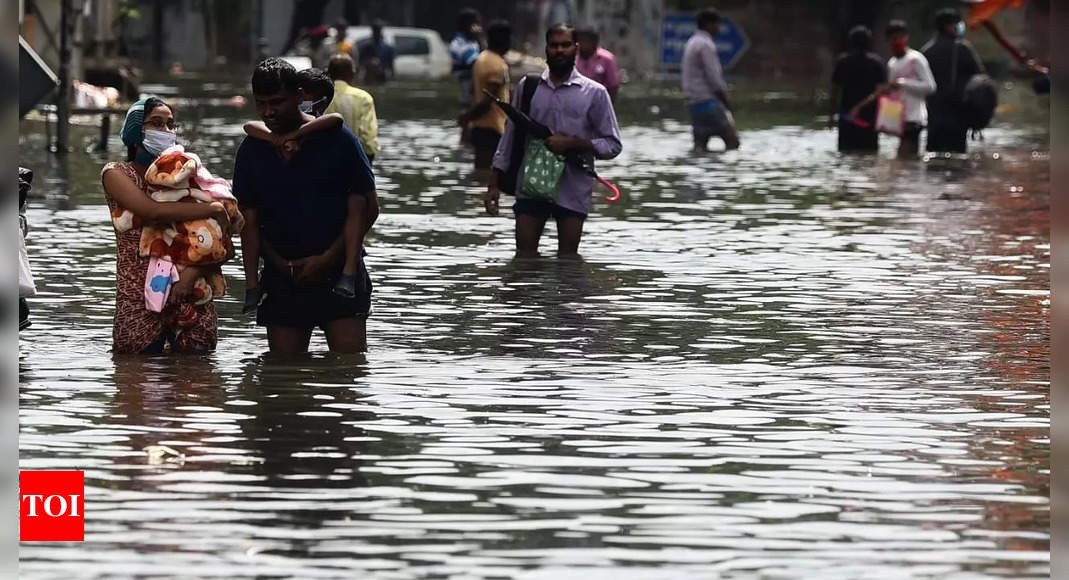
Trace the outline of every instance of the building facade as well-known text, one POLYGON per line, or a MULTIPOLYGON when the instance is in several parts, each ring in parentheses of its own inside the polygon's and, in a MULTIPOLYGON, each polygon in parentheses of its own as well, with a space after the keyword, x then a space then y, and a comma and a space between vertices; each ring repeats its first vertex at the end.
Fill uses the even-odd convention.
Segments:
MULTIPOLYGON (((697 0, 449 0, 70 0, 76 13, 74 31, 76 79, 87 68, 103 68, 119 63, 145 68, 196 70, 227 70, 233 65, 247 65, 264 56, 282 54, 301 26, 335 23, 340 17, 355 25, 382 18, 387 24, 435 29, 447 42, 454 36, 456 12, 467 5, 482 11, 484 22, 501 17, 513 23, 515 48, 539 56, 544 53, 543 31, 554 22, 565 21, 594 26, 600 33, 603 46, 615 53, 628 78, 636 80, 672 73, 673 67, 665 56, 680 39, 671 37, 671 28, 710 4, 733 21, 747 41, 745 49, 727 72, 734 77, 768 79, 826 79, 851 25, 866 24, 874 30, 876 52, 886 52, 880 31, 891 18, 903 18, 912 25, 914 46, 921 46, 933 33, 932 16, 942 6, 963 6, 956 0, 721 0, 713 3, 697 0)), ((1050 55, 1046 40, 1050 0, 1030 0, 1022 10, 1003 11, 998 20, 1010 39, 1041 59, 1050 55)), ((26 16, 19 31, 51 66, 58 61, 57 33, 61 0, 19 0, 26 16)), ((984 59, 1008 69, 1010 57, 980 30, 968 35, 984 59)))

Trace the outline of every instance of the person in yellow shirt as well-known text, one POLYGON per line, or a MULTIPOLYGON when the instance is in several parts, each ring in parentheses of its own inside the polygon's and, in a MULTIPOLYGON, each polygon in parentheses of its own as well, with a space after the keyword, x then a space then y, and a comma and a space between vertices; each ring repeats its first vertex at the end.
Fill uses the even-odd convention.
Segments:
POLYGON ((473 105, 458 117, 458 124, 471 126, 471 141, 475 149, 475 168, 477 173, 484 173, 488 176, 492 161, 499 141, 505 130, 506 117, 500 108, 492 105, 492 100, 484 93, 484 89, 504 101, 509 101, 509 69, 504 57, 510 48, 511 40, 511 28, 507 21, 495 20, 486 27, 487 49, 481 52, 472 67, 473 81, 473 105))
POLYGON ((333 35, 336 45, 336 52, 339 54, 345 54, 350 55, 353 47, 353 43, 347 39, 348 23, 345 18, 339 18, 335 23, 333 27, 333 35))
POLYGON ((330 59, 328 66, 328 74, 334 83, 334 96, 324 113, 338 113, 343 117, 344 126, 350 129, 357 137, 370 161, 374 160, 380 149, 377 137, 377 120, 373 98, 369 93, 352 85, 356 74, 354 63, 348 54, 337 54, 330 59))

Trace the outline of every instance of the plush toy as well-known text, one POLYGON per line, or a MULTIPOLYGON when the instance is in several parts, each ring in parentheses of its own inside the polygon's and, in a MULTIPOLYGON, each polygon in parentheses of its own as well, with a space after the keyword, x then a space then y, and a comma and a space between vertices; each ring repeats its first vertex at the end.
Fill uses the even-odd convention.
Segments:
POLYGON ((111 211, 111 215, 115 229, 121 234, 132 229, 143 226, 140 218, 128 210, 118 207, 111 211))
POLYGON ((198 160, 194 155, 188 154, 179 146, 175 146, 164 151, 148 168, 145 175, 146 182, 159 188, 176 189, 189 189, 189 180, 196 172, 198 160))
POLYGON ((211 269, 204 273, 202 277, 198 278, 194 284, 191 298, 193 303, 197 305, 201 305, 210 301, 216 297, 224 295, 227 289, 225 278, 220 269, 211 269))
MULTIPOLYGON (((145 303, 148 310, 161 313, 167 304, 173 285, 181 279, 181 273, 188 268, 183 266, 177 266, 172 262, 164 258, 152 257, 149 262, 145 283, 145 303)), ((190 301, 195 305, 204 305, 215 297, 224 295, 226 290, 225 278, 220 269, 216 267, 206 271, 195 281, 191 294, 190 301)))
POLYGON ((194 265, 216 265, 225 261, 233 252, 233 245, 227 231, 213 218, 174 223, 162 228, 143 227, 139 248, 140 255, 164 258, 176 264, 185 266, 194 265))
MULTIPOLYGON (((192 220, 160 226, 145 226, 133 213, 123 209, 112 212, 113 225, 121 233, 140 226, 142 231, 139 246, 139 256, 151 258, 149 276, 146 280, 146 305, 150 301, 152 270, 151 265, 161 261, 173 266, 177 277, 190 266, 201 268, 202 276, 195 281, 191 299, 196 304, 203 304, 225 293, 226 285, 220 266, 235 253, 231 236, 243 227, 244 221, 227 181, 214 176, 204 168, 197 156, 176 145, 164 151, 146 170, 145 178, 151 199, 158 202, 201 203, 219 204, 227 213, 229 221, 226 228, 213 218, 192 220)), ((152 296, 153 310, 159 296, 152 296)))

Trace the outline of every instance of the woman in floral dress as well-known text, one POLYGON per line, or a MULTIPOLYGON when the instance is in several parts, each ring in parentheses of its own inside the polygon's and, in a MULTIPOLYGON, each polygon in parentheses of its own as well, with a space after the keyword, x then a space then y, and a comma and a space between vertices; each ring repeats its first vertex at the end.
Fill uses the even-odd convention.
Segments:
POLYGON ((172 289, 168 303, 161 313, 146 309, 144 290, 149 258, 140 256, 138 250, 143 224, 162 224, 180 221, 213 218, 226 227, 230 224, 225 210, 209 204, 156 202, 149 195, 144 177, 147 169, 163 150, 175 143, 176 127, 173 109, 157 97, 149 97, 135 102, 128 111, 121 135, 128 152, 126 162, 110 162, 103 168, 102 179, 106 200, 112 215, 117 216, 127 209, 134 217, 134 227, 124 232, 116 230, 117 252, 117 288, 113 335, 113 353, 120 354, 204 353, 214 350, 217 340, 217 316, 214 302, 197 306, 190 302, 190 293, 198 274, 195 268, 187 268, 172 289))

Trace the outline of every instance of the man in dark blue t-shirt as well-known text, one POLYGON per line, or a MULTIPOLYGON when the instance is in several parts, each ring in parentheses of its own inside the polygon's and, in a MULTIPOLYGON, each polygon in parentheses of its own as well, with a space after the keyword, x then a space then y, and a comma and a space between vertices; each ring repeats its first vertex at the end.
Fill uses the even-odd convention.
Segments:
MULTIPOLYGON (((358 277, 363 279, 355 298, 346 298, 331 291, 341 272, 345 256, 344 228, 347 215, 359 215, 361 240, 379 215, 374 176, 361 145, 349 129, 341 128, 309 133, 300 140, 296 151, 278 148, 268 141, 246 136, 238 149, 234 171, 233 190, 247 220, 241 234, 246 284, 246 312, 256 307, 258 324, 266 327, 270 352, 285 354, 306 353, 313 328, 323 328, 330 350, 338 352, 360 352, 366 349, 366 318, 370 311, 371 282, 361 259, 358 277)), ((296 70, 279 58, 270 58, 258 64, 251 82, 258 115, 274 134, 291 134, 311 119, 298 109, 296 70)))

